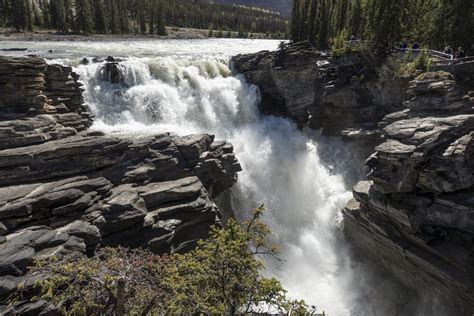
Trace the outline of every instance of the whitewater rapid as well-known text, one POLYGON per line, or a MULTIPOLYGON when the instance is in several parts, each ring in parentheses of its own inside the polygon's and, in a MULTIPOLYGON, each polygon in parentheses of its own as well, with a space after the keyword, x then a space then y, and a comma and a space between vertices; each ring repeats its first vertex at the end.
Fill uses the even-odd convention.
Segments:
MULTIPOLYGON (((283 262, 268 260, 266 274, 279 278, 291 297, 304 299, 309 305, 314 305, 331 316, 354 314, 357 299, 356 278, 347 250, 341 237, 341 210, 351 195, 341 176, 333 171, 327 161, 321 161, 321 151, 325 150, 326 156, 337 155, 334 146, 321 147, 325 140, 316 133, 304 133, 287 119, 260 115, 258 110, 259 94, 257 87, 249 84, 241 77, 232 73, 229 64, 229 57, 235 54, 277 48, 278 41, 219 41, 209 40, 188 43, 189 41, 164 41, 129 43, 38 43, 31 49, 50 58, 50 62, 58 62, 74 66, 84 85, 84 98, 96 116, 93 129, 124 137, 135 137, 162 132, 172 132, 182 135, 205 132, 216 135, 216 139, 229 140, 243 169, 231 193, 233 208, 239 218, 245 218, 253 208, 263 203, 267 210, 265 220, 270 227, 281 249, 283 262), (83 56, 104 57, 110 54, 121 59, 120 67, 125 79, 124 83, 114 84, 103 81, 100 71, 103 62, 82 65, 78 62, 83 56)), ((11 43, 17 47, 21 44, 11 43)))

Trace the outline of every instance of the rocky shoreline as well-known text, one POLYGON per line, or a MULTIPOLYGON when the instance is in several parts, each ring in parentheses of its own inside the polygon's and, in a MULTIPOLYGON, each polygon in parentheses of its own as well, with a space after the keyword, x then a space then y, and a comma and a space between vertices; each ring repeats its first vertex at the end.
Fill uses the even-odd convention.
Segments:
POLYGON ((369 171, 368 180, 359 182, 353 189, 354 197, 343 210, 345 234, 361 256, 368 257, 391 275, 426 298, 461 315, 471 315, 474 311, 474 129, 474 95, 471 77, 456 78, 447 72, 425 73, 415 79, 397 77, 387 64, 378 64, 375 70, 369 61, 360 54, 335 58, 317 51, 305 42, 285 46, 278 51, 235 56, 233 60, 234 67, 262 91, 262 111, 267 114, 287 116, 300 126, 321 129, 325 135, 337 135, 359 148, 354 154, 355 160, 365 159, 369 171))
MULTIPOLYGON (((214 201, 233 185, 241 168, 234 155, 232 145, 224 141, 215 141, 212 135, 203 134, 181 137, 168 133, 131 140, 120 138, 89 130, 93 117, 82 99, 82 86, 71 68, 58 65, 47 65, 44 60, 37 58, 18 58, 0 57, 0 297, 2 301, 19 288, 27 292, 36 279, 26 272, 35 259, 56 256, 74 255, 78 256, 91 255, 98 245, 116 245, 147 248, 157 253, 182 252, 192 248, 196 241, 207 236, 210 226, 220 221, 221 213, 214 201)), ((38 314, 47 311, 46 302, 20 302, 10 309, 0 308, 0 313, 38 314)))

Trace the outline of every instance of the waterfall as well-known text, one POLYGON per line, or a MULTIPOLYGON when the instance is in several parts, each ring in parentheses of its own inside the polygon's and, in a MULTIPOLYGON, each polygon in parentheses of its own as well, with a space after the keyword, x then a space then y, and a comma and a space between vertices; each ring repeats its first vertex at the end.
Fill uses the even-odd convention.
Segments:
MULTIPOLYGON (((234 150, 243 168, 238 181, 229 194, 230 202, 239 219, 245 219, 252 208, 263 203, 267 209, 264 220, 270 227, 281 250, 282 263, 267 257, 265 274, 280 279, 292 298, 302 298, 310 305, 315 305, 329 316, 349 315, 360 316, 393 315, 433 315, 432 310, 425 313, 424 308, 433 304, 422 300, 411 291, 400 287, 385 271, 381 271, 369 263, 351 259, 351 253, 342 235, 340 210, 351 196, 347 183, 361 177, 351 172, 360 168, 361 158, 354 158, 352 149, 336 137, 330 138, 321 136, 317 131, 300 131, 288 119, 260 115, 258 110, 259 96, 258 88, 249 84, 241 77, 234 75, 228 65, 229 57, 237 54, 276 49, 279 42, 267 40, 206 39, 202 40, 161 40, 94 42, 2 42, 4 48, 24 47, 29 49, 24 52, 2 52, 1 55, 24 56, 33 54, 46 58, 49 63, 61 63, 75 68, 85 86, 84 96, 96 117, 93 129, 122 137, 136 137, 163 132, 172 132, 182 135, 201 132, 213 134, 234 144, 234 150), (109 54, 122 61, 117 65, 124 81, 113 84, 104 81, 101 69, 105 63, 93 62, 86 65, 79 64, 85 55, 91 60, 104 60, 109 54)), ((449 314, 438 311, 436 303, 433 308, 438 314, 449 314)))
POLYGON ((351 275, 347 252, 340 244, 340 210, 351 196, 340 176, 331 173, 321 162, 318 153, 318 140, 308 136, 287 119, 261 116, 258 111, 259 96, 257 87, 247 84, 243 78, 232 76, 226 60, 217 58, 178 58, 177 57, 130 58, 119 64, 126 80, 122 83, 111 84, 101 80, 100 70, 103 64, 80 65, 76 69, 85 84, 85 99, 95 112, 96 122, 93 129, 130 136, 169 131, 184 134, 203 132, 214 134, 217 138, 231 141, 244 171, 240 174, 238 182, 232 190, 232 202, 237 217, 245 218, 250 210, 261 203, 265 204, 267 211, 265 220, 270 226, 281 249, 284 262, 268 261, 266 274, 280 278, 292 297, 305 299, 308 304, 314 304, 333 316, 349 314, 352 297, 349 287, 351 275))

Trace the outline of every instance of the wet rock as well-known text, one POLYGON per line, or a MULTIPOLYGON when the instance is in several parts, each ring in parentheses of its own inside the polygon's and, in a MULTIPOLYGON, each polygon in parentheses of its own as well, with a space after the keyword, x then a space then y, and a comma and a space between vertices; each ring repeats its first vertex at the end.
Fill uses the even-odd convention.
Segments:
POLYGON ((102 80, 115 84, 123 83, 124 81, 124 77, 120 68, 119 63, 114 57, 111 56, 107 57, 106 62, 101 69, 102 79, 102 80))

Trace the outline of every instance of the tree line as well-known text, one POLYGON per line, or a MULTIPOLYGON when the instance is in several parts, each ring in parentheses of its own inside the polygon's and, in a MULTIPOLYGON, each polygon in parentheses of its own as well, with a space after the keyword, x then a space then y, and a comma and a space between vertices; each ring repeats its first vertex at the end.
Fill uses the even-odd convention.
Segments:
POLYGON ((382 47, 393 44, 407 38, 433 48, 441 49, 448 45, 455 47, 461 46, 468 50, 473 50, 473 43, 472 36, 474 29, 474 1, 469 0, 333 0, 294 0, 291 21, 290 37, 294 41, 308 40, 315 45, 321 48, 327 48, 332 38, 334 38, 344 30, 358 39, 370 40, 382 47))
POLYGON ((102 34, 128 34, 133 33, 165 35, 166 31, 165 25, 175 27, 206 29, 212 28, 216 30, 229 31, 235 31, 240 33, 265 33, 284 37, 287 33, 287 19, 275 13, 246 7, 217 4, 209 0, 0 0, 0 27, 10 27, 20 31, 32 31, 37 28, 53 29, 63 33, 102 34))

